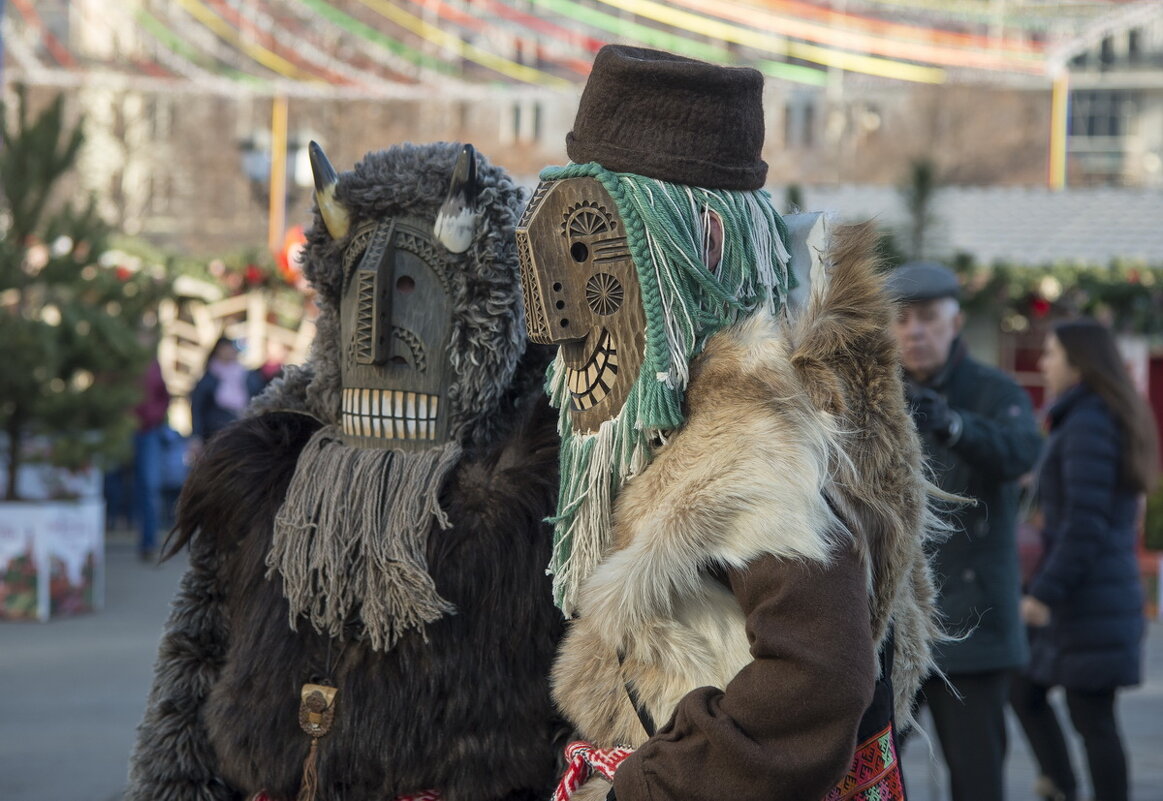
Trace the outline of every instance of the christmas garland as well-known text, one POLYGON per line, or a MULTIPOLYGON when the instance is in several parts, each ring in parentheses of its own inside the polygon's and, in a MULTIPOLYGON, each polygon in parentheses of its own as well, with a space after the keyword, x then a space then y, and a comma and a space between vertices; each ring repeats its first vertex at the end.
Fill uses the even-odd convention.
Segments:
POLYGON ((1025 331, 1034 320, 1087 315, 1103 320, 1120 332, 1138 334, 1163 340, 1163 265, 1151 265, 1141 261, 1117 259, 1106 265, 1058 264, 1031 266, 1002 263, 979 265, 963 254, 952 265, 961 280, 963 289, 962 306, 972 314, 997 316, 1003 330, 1017 332, 1025 331))

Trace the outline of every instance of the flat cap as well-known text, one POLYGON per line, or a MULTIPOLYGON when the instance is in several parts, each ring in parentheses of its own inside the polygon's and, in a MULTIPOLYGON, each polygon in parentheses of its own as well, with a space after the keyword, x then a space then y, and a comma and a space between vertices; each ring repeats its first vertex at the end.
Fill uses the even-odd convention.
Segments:
POLYGON ((956 276, 951 270, 935 262, 915 261, 906 263, 889 273, 886 279, 886 289, 895 300, 903 302, 915 302, 947 297, 960 298, 960 285, 956 276))

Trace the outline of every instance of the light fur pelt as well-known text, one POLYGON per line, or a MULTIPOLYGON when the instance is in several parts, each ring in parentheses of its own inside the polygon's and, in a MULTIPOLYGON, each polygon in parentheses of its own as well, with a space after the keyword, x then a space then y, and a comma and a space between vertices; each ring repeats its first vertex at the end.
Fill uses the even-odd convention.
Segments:
POLYGON ((905 407, 896 348, 887 326, 894 312, 875 267, 871 226, 838 229, 823 273, 813 276, 810 301, 797 318, 780 322, 763 313, 714 337, 694 366, 685 426, 673 435, 646 470, 627 484, 614 505, 614 548, 583 585, 580 617, 572 623, 552 673, 555 701, 584 737, 600 745, 640 745, 647 737, 624 688, 629 679, 655 721, 666 722, 685 693, 700 686, 724 687, 751 659, 742 612, 729 589, 706 572, 708 566, 742 568, 762 555, 827 563, 837 548, 855 540, 869 571, 869 608, 878 650, 893 624, 897 725, 911 721, 912 700, 920 679, 932 669, 930 648, 935 635, 933 590, 923 544, 935 520, 929 511, 930 486, 924 476, 919 442, 905 407))

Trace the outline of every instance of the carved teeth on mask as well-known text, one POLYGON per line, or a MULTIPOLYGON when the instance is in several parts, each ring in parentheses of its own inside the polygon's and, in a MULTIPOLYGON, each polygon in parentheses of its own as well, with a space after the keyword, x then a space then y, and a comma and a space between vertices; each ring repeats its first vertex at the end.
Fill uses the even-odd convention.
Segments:
POLYGON ((470 246, 474 236, 478 214, 477 203, 476 157, 475 150, 471 144, 466 144, 459 155, 451 177, 448 193, 438 212, 434 225, 434 235, 449 252, 456 254, 464 253, 470 246))
POLYGON ((588 409, 605 399, 618 372, 618 363, 617 350, 610 345, 611 336, 608 330, 603 329, 593 353, 585 365, 577 369, 566 367, 566 379, 570 392, 574 408, 580 411, 588 409))
POLYGON ((404 391, 358 388, 344 388, 342 399, 342 431, 349 436, 390 439, 435 440, 440 397, 436 395, 404 391))
POLYGON ((311 140, 308 150, 316 190, 315 195, 316 202, 329 234, 335 240, 345 237, 350 227, 350 216, 347 210, 335 197, 335 190, 338 183, 337 173, 318 144, 311 140))

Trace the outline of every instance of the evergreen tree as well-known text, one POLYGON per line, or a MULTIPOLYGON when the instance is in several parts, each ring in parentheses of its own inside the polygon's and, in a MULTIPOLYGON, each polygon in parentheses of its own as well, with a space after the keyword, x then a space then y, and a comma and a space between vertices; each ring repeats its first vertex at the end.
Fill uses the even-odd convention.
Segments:
POLYGON ((922 158, 911 162, 906 180, 900 189, 905 206, 909 216, 908 239, 911 252, 910 257, 914 259, 922 259, 928 255, 928 236, 936 219, 933 209, 935 197, 941 186, 936 166, 930 159, 922 158))
POLYGON ((0 103, 0 340, 4 345, 0 365, 0 427, 7 435, 7 499, 15 499, 18 468, 33 457, 67 468, 83 467, 102 457, 117 457, 128 451, 135 423, 131 410, 140 399, 141 376, 152 354, 141 342, 142 319, 166 291, 163 282, 108 262, 106 247, 111 230, 99 216, 92 198, 82 205, 61 201, 64 181, 75 164, 83 140, 82 123, 68 124, 60 94, 39 114, 30 115, 25 91, 19 88, 14 113, 0 103))

